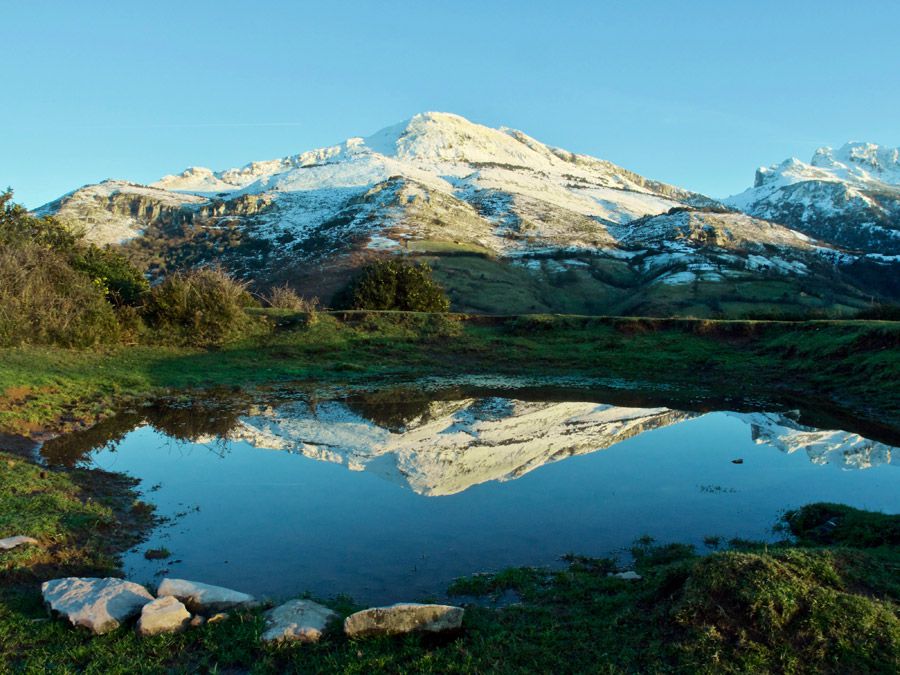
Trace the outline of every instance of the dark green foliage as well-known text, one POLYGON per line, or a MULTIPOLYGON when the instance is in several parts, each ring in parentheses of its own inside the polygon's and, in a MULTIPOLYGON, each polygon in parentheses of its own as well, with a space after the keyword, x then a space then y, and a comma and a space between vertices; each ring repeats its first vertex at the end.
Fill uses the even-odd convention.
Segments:
POLYGON ((124 331, 107 299, 117 306, 137 303, 148 287, 142 275, 122 256, 110 251, 84 245, 80 237, 52 218, 39 218, 31 215, 21 206, 12 201, 12 191, 0 194, 0 345, 31 344, 56 344, 71 347, 84 347, 116 341, 124 334, 138 334, 140 322, 126 321, 129 325, 124 331))
POLYGON ((900 305, 896 304, 881 304, 859 311, 854 318, 865 320, 875 320, 900 321, 900 305))
POLYGON ((900 547, 900 515, 890 515, 860 510, 845 505, 828 503, 815 503, 785 514, 784 519, 793 534, 803 543, 826 545, 835 544, 860 548, 871 548, 885 546, 900 547))
POLYGON ((113 308, 105 299, 104 289, 71 267, 64 255, 31 242, 16 245, 0 244, 0 345, 39 344, 55 344, 70 347, 86 347, 115 341, 120 333, 113 308))
POLYGON ((179 343, 200 346, 218 346, 252 335, 258 335, 265 331, 264 319, 251 317, 245 309, 256 303, 247 290, 246 284, 235 280, 219 269, 203 268, 189 272, 173 274, 151 291, 145 310, 145 314, 150 324, 162 333, 161 338, 167 338, 179 343))
POLYGON ((75 253, 73 257, 73 268, 86 274, 96 283, 105 289, 107 299, 116 306, 135 306, 141 304, 150 289, 149 283, 141 272, 123 255, 109 248, 101 248, 91 245, 75 253))
POLYGON ((12 189, 8 189, 0 195, 0 245, 19 246, 29 244, 63 253, 72 252, 81 238, 51 217, 40 218, 30 215, 24 207, 14 202, 12 189))
POLYGON ((343 309, 392 310, 430 312, 448 312, 450 304, 445 292, 432 278, 431 268, 425 263, 415 265, 399 260, 381 260, 367 265, 336 300, 336 304, 343 309))

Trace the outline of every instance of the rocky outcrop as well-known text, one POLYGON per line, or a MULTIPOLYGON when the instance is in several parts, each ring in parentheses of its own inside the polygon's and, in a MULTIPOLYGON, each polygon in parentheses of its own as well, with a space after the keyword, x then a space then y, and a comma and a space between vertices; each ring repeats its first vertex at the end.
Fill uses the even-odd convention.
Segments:
POLYGON ((165 596, 152 601, 144 606, 141 611, 141 615, 137 625, 137 633, 143 636, 150 636, 165 633, 181 632, 186 629, 191 620, 191 616, 183 603, 173 596, 165 596))
POLYGON ((457 630, 461 628, 464 612, 463 608, 446 605, 407 603, 402 603, 389 606, 372 608, 349 615, 344 623, 344 631, 348 637, 360 637, 384 635, 394 635, 413 632, 423 632, 436 633, 457 630))
POLYGON ((35 539, 27 536, 19 535, 8 537, 0 539, 0 550, 4 551, 13 549, 23 545, 37 545, 40 543, 35 539))
POLYGON ((255 607, 256 602, 253 596, 223 587, 187 580, 166 578, 160 585, 157 592, 159 597, 172 596, 183 602, 190 611, 204 613, 220 612, 235 609, 255 607))
POLYGON ((307 600, 292 600, 265 613, 266 629, 261 638, 264 642, 278 642, 287 641, 307 643, 318 642, 328 624, 338 619, 338 614, 323 605, 307 600))
POLYGON ((82 578, 70 577, 48 581, 42 584, 42 594, 45 602, 51 610, 65 616, 73 625, 85 627, 96 634, 102 634, 114 630, 130 619, 136 616, 153 597, 143 586, 117 578, 82 578))

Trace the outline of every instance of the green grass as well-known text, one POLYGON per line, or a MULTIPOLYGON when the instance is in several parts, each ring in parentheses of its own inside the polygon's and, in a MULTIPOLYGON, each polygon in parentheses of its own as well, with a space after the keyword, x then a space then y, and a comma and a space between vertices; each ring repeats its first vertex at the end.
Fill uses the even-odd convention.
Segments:
POLYGON ((603 318, 547 315, 503 317, 364 312, 320 314, 313 324, 277 310, 278 321, 288 327, 262 338, 212 350, 134 345, 82 351, 43 347, 0 349, 0 432, 26 434, 48 429, 69 429, 104 418, 121 405, 185 389, 238 388, 243 390, 292 383, 402 382, 424 375, 496 374, 500 375, 573 376, 627 382, 632 391, 658 397, 663 390, 669 404, 721 397, 809 404, 891 429, 900 421, 900 323, 867 321, 772 322, 603 318))
POLYGON ((748 273, 732 279, 673 285, 652 281, 662 270, 644 274, 634 262, 590 255, 566 254, 566 259, 576 258, 583 264, 562 270, 554 257, 531 259, 533 266, 529 269, 492 256, 467 254, 464 247, 449 243, 446 248, 428 247, 418 253, 432 266, 435 279, 447 290, 454 311, 496 314, 548 312, 557 313, 715 318, 738 318, 764 315, 821 313, 836 318, 851 316, 870 303, 872 297, 851 285, 852 277, 841 280, 820 277, 800 277, 768 276, 748 273))

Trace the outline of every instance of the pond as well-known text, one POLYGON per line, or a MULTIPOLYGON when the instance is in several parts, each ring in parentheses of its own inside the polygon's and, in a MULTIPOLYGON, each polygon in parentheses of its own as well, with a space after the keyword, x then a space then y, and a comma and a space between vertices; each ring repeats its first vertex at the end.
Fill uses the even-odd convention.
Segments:
POLYGON ((439 597, 454 577, 520 565, 555 565, 565 553, 626 558, 629 546, 644 535, 661 542, 686 542, 706 551, 709 537, 775 540, 773 528, 781 511, 815 501, 832 501, 884 512, 900 512, 900 449, 852 431, 811 427, 804 412, 785 410, 677 410, 632 396, 573 391, 549 396, 539 390, 467 390, 457 387, 451 390, 395 389, 328 398, 300 394, 265 405, 171 405, 130 412, 88 433, 48 442, 42 451, 47 462, 78 462, 139 477, 144 497, 170 520, 124 558, 126 571, 133 580, 152 583, 165 574, 217 584, 276 599, 310 592, 324 597, 345 593, 368 603, 439 597), (143 553, 152 547, 169 549, 169 560, 146 560, 143 553))

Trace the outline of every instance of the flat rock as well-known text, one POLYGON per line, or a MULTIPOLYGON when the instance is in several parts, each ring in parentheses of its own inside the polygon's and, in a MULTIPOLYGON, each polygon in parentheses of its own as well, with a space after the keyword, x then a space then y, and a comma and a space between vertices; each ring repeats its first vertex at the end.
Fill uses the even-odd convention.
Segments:
POLYGON ((260 638, 264 641, 270 642, 293 641, 307 643, 318 642, 326 626, 331 622, 339 618, 337 613, 322 605, 308 600, 293 600, 272 609, 265 613, 266 629, 260 638))
POLYGON ((371 608, 353 614, 344 621, 344 632, 351 637, 358 637, 374 635, 393 635, 412 632, 439 632, 456 630, 461 627, 464 611, 461 607, 445 605, 410 603, 400 603, 391 606, 371 608))
POLYGON ((143 607, 141 611, 141 615, 137 625, 137 633, 143 636, 149 636, 164 633, 182 632, 191 621, 191 616, 183 603, 173 596, 165 596, 154 600, 143 607))
POLYGON ((40 543, 35 539, 27 536, 19 535, 8 537, 0 539, 0 550, 10 550, 22 545, 36 545, 40 543))
POLYGON ((157 592, 158 597, 173 596, 182 601, 190 611, 207 613, 225 611, 237 608, 246 608, 254 606, 256 602, 253 596, 226 588, 187 580, 167 578, 162 581, 157 592))
POLYGON ((84 578, 71 577, 47 581, 42 584, 42 594, 45 602, 52 610, 65 616, 73 625, 85 627, 97 634, 102 634, 114 630, 128 620, 140 613, 144 605, 153 600, 153 596, 142 586, 135 583, 116 578, 84 578))
POLYGON ((642 576, 632 570, 622 572, 610 574, 609 576, 613 576, 625 580, 641 580, 642 576))

